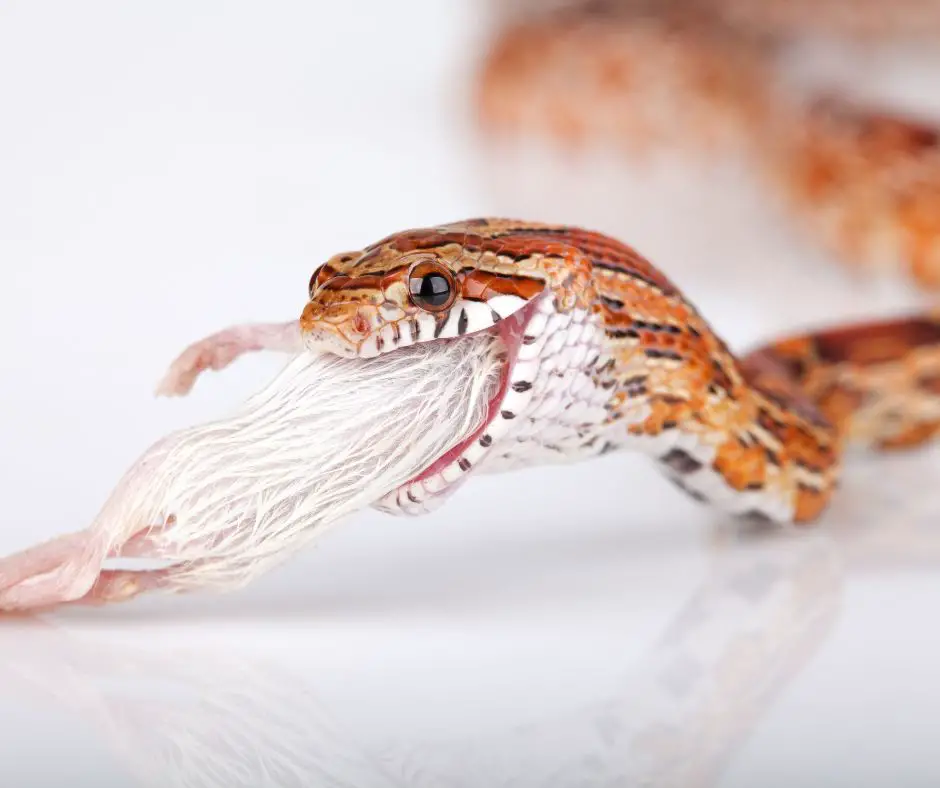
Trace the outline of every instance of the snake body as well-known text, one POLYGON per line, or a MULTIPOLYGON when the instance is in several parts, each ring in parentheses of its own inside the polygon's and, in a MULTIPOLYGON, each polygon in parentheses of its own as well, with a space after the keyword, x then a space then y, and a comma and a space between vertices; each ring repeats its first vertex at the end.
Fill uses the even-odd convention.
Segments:
POLYGON ((571 149, 603 141, 627 150, 634 156, 664 150, 741 156, 782 211, 833 256, 858 270, 898 272, 926 290, 940 288, 940 134, 933 123, 912 113, 869 104, 840 91, 804 85, 785 68, 798 43, 823 34, 847 40, 922 40, 940 34, 940 4, 935 0, 822 0, 815 2, 724 0, 607 1, 570 3, 560 10, 529 12, 500 30, 484 58, 477 87, 477 109, 482 128, 492 135, 543 135, 571 149))
POLYGON ((485 424, 424 472, 380 501, 378 507, 393 513, 420 514, 439 504, 474 471, 491 472, 544 463, 575 461, 629 448, 650 455, 669 479, 694 498, 737 515, 783 523, 808 523, 824 510, 837 483, 843 454, 851 441, 886 450, 920 444, 940 429, 940 319, 927 315, 833 329, 787 338, 736 356, 674 284, 636 250, 612 238, 580 228, 489 218, 396 233, 360 251, 336 255, 315 271, 300 326, 307 347, 366 359, 418 342, 456 341, 481 331, 498 331, 505 349, 505 373, 485 424))

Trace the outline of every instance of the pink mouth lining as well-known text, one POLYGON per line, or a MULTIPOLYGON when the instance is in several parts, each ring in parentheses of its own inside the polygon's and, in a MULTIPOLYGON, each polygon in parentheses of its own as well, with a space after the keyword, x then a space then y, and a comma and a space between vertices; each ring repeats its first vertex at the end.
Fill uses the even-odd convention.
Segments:
MULTIPOLYGON (((501 372, 498 390, 488 404, 487 417, 479 428, 444 454, 405 485, 421 481, 441 471, 462 455, 464 451, 486 431, 498 411, 498 405, 504 398, 512 370, 517 360, 525 329, 534 313, 542 296, 537 296, 515 313, 495 324, 489 331, 496 329, 505 346, 508 356, 501 372)), ((461 337, 450 341, 461 341, 461 337)), ((450 487, 460 483, 461 479, 450 487)))

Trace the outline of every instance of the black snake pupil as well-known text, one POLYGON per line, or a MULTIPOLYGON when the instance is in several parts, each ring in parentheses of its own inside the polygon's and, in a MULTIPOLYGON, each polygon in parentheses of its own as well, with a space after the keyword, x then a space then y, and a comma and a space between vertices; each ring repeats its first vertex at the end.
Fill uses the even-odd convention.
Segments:
POLYGON ((439 307, 447 303, 450 296, 450 283, 446 276, 439 273, 429 273, 411 280, 411 293, 414 299, 421 304, 431 307, 439 307))

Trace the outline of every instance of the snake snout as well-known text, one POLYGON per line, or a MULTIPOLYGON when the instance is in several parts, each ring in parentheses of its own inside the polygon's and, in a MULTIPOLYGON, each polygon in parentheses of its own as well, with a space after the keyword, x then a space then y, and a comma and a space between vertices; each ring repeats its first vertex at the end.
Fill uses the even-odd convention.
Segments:
POLYGON ((305 307, 300 319, 300 325, 305 347, 329 352, 346 357, 362 356, 363 345, 375 330, 375 320, 367 306, 354 302, 345 302, 326 304, 311 301, 305 307))

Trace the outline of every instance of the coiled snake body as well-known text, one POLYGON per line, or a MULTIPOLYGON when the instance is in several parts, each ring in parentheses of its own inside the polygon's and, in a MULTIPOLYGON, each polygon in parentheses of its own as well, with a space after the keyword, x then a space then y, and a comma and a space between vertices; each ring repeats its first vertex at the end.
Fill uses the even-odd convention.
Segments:
POLYGON ((935 40, 940 32, 940 4, 933 0, 820 0, 810 3, 787 0, 610 0, 570 3, 560 10, 528 12, 499 31, 485 56, 477 85, 477 108, 481 127, 491 135, 541 135, 572 149, 599 142, 611 143, 635 156, 663 150, 720 153, 742 158, 770 197, 832 256, 858 269, 898 272, 922 288, 940 288, 940 132, 927 119, 848 95, 848 90, 808 85, 785 67, 799 56, 799 44, 822 36, 849 42, 935 40))

